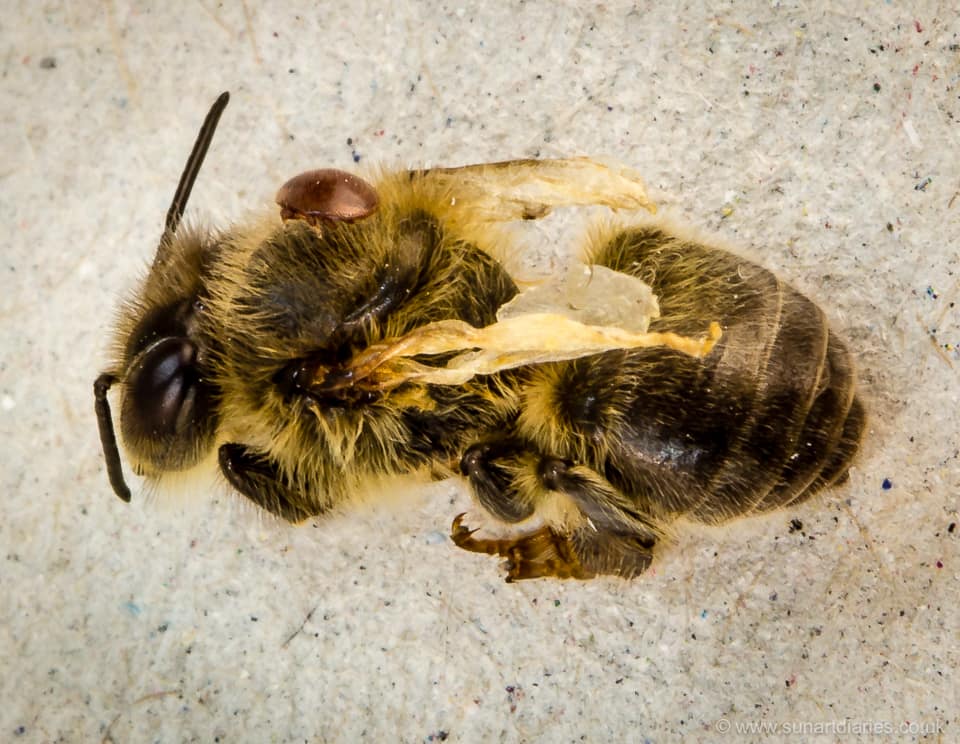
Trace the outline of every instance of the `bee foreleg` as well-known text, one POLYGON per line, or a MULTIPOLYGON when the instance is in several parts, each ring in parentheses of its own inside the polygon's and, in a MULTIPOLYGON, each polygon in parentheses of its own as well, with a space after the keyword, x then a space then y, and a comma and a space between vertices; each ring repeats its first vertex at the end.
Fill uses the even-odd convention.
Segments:
POLYGON ((266 457, 252 452, 241 444, 223 444, 219 450, 219 462, 221 471, 233 488, 262 508, 290 522, 297 523, 316 514, 305 507, 305 499, 283 479, 275 463, 266 457))

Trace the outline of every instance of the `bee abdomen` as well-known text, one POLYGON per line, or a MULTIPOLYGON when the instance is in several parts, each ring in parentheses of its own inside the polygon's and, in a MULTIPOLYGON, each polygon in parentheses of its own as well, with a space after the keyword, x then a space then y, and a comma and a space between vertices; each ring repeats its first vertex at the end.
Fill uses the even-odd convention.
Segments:
POLYGON ((864 423, 864 409, 855 393, 855 382, 849 352, 831 331, 828 345, 821 385, 813 402, 804 419, 798 440, 782 471, 780 481, 757 505, 759 510, 772 509, 802 500, 844 477, 858 446, 864 423))
POLYGON ((713 523, 743 514, 771 509, 801 500, 844 477, 857 448, 864 423, 863 407, 856 398, 853 365, 848 351, 829 329, 823 312, 811 301, 762 267, 725 251, 681 239, 653 226, 620 231, 593 253, 592 261, 639 277, 651 285, 660 302, 661 317, 651 325, 653 330, 694 333, 715 319, 723 325, 724 337, 708 358, 697 360, 659 348, 596 360, 590 372, 577 362, 560 378, 557 393, 562 406, 575 411, 581 390, 604 389, 606 379, 632 379, 631 386, 621 385, 593 408, 617 412, 616 418, 598 418, 579 428, 588 436, 604 433, 603 463, 596 463, 618 487, 662 514, 681 515, 713 523))

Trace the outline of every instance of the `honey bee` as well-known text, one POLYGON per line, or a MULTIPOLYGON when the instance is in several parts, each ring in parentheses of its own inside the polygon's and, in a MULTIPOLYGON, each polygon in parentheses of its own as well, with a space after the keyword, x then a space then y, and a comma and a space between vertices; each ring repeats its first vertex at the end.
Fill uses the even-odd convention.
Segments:
POLYGON ((130 501, 108 399, 110 386, 119 387, 119 427, 126 457, 151 484, 214 461, 232 488, 269 513, 294 523, 341 508, 375 477, 459 468, 480 510, 508 534, 482 537, 455 517, 450 537, 461 548, 504 557, 508 581, 544 577, 584 579, 604 574, 632 578, 645 570, 679 518, 712 524, 797 503, 846 478, 865 426, 851 356, 814 303, 761 266, 652 222, 602 224, 587 235, 576 279, 522 291, 511 265, 512 240, 503 223, 540 218, 556 206, 599 204, 615 210, 653 209, 635 173, 586 159, 522 160, 462 167, 379 173, 369 180, 333 169, 309 171, 288 181, 276 195, 280 208, 218 231, 180 226, 183 212, 228 96, 225 92, 209 112, 176 190, 152 267, 117 324, 113 361, 94 383, 96 414, 110 482, 118 497, 130 501))

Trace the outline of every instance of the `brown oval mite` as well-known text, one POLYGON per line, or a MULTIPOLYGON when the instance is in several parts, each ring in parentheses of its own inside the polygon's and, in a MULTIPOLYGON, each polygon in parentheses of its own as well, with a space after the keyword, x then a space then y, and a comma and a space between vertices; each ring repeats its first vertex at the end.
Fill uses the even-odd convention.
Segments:
POLYGON ((317 169, 302 173, 288 180, 277 192, 276 201, 281 208, 281 215, 284 220, 296 219, 305 221, 315 226, 325 222, 354 222, 372 215, 378 207, 379 198, 375 189, 361 177, 336 169, 317 169))

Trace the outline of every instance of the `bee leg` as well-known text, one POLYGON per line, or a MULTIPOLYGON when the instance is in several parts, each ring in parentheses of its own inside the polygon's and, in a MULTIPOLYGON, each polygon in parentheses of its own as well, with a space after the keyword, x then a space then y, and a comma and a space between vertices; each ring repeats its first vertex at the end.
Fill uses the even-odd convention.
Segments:
POLYGON ((478 530, 468 528, 462 523, 466 513, 462 513, 455 517, 451 526, 451 539, 457 546, 465 550, 493 555, 507 556, 510 549, 516 544, 516 540, 511 538, 499 539, 473 538, 473 534, 478 530))
POLYGON ((491 514, 505 522, 519 522, 534 515, 537 506, 548 492, 560 493, 568 497, 573 507, 582 515, 582 523, 568 531, 549 526, 511 537, 497 539, 472 537, 475 532, 462 525, 462 514, 454 520, 451 530, 452 541, 462 549, 504 557, 508 581, 546 577, 587 579, 599 574, 611 574, 629 578, 642 573, 650 564, 658 533, 652 518, 641 511, 638 504, 626 497, 595 470, 560 459, 535 455, 522 440, 505 437, 475 444, 468 449, 461 460, 461 470, 468 477, 477 500, 491 514))
POLYGON ((290 522, 297 523, 316 514, 304 507, 304 498, 284 482, 274 462, 263 456, 252 452, 242 445, 231 443, 222 445, 219 450, 219 463, 221 471, 232 487, 257 505, 269 512, 290 522))
POLYGON ((573 530, 566 538, 571 553, 583 570, 597 574, 607 574, 631 578, 645 571, 651 562, 653 549, 661 533, 651 516, 643 512, 636 500, 627 498, 599 473, 585 466, 569 464, 565 461, 550 458, 542 460, 540 474, 546 489, 566 494, 579 509, 586 522, 573 530))
POLYGON ((522 441, 511 437, 505 437, 481 442, 469 447, 460 460, 460 470, 468 478, 478 502, 491 514, 502 521, 510 523, 519 522, 533 515, 535 507, 535 494, 527 493, 518 475, 529 469, 528 462, 531 457, 528 446, 522 441))
MULTIPOLYGON (((541 489, 537 471, 541 457, 532 451, 527 443, 517 438, 506 436, 480 442, 469 447, 461 458, 460 470, 468 478, 478 503, 492 515, 503 522, 516 523, 533 516, 541 489)), ((565 578, 589 578, 592 574, 582 569, 571 552, 566 538, 547 527, 513 537, 498 539, 473 537, 474 531, 462 525, 462 513, 453 521, 450 537, 457 546, 466 550, 504 557, 508 573, 507 581, 551 576, 565 578)))
POLYGON ((454 526, 467 532, 467 545, 455 537, 453 542, 466 549, 505 557, 506 579, 508 583, 524 579, 551 578, 584 580, 600 575, 612 575, 628 579, 633 578, 644 572, 651 564, 654 539, 634 534, 600 533, 589 527, 579 529, 566 536, 547 526, 517 539, 498 540, 476 540, 468 536, 470 532, 455 522, 454 526))
POLYGON ((462 525, 463 513, 454 519, 451 529, 451 538, 456 545, 466 550, 500 556, 506 559, 504 566, 507 571, 506 582, 512 582, 517 580, 549 577, 585 579, 592 578, 595 574, 580 564, 568 539, 549 528, 545 527, 519 537, 500 539, 480 539, 471 537, 475 531, 462 525))
POLYGON ((530 533, 507 539, 476 539, 462 524, 462 515, 454 520, 451 537, 457 545, 468 550, 502 556, 506 559, 507 581, 548 577, 586 579, 602 574, 631 578, 643 573, 650 564, 659 533, 652 518, 642 513, 634 501, 627 498, 602 476, 588 467, 575 465, 561 459, 544 457, 539 460, 537 470, 541 499, 545 491, 566 495, 582 516, 582 523, 566 532, 548 525, 530 533))

